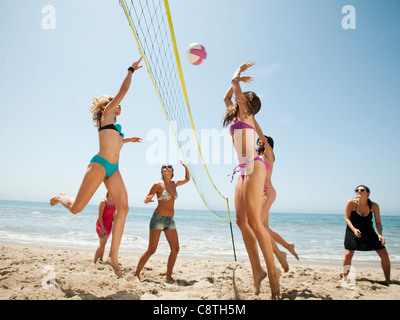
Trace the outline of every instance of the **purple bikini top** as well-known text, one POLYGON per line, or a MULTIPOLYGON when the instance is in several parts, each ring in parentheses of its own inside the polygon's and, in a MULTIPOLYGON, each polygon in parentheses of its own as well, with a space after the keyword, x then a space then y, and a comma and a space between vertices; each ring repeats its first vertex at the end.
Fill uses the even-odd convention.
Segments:
POLYGON ((232 136, 235 130, 244 129, 253 129, 255 131, 254 127, 253 127, 250 125, 235 118, 232 122, 230 128, 230 133, 232 136))

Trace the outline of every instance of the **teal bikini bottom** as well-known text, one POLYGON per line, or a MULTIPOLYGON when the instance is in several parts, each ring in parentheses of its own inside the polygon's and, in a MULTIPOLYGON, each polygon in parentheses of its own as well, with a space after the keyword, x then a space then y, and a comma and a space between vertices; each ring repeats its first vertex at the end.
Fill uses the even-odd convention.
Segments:
POLYGON ((104 158, 97 155, 96 155, 91 159, 90 163, 92 163, 94 162, 99 164, 103 166, 106 171, 106 178, 107 178, 113 174, 119 167, 119 163, 115 164, 110 163, 109 161, 104 158))

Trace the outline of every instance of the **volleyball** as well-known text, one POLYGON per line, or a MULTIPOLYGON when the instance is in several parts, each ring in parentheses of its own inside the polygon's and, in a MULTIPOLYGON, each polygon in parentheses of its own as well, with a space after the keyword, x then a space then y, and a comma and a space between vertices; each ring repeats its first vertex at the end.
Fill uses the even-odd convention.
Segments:
POLYGON ((193 43, 188 46, 186 55, 189 62, 194 65, 199 65, 204 62, 207 56, 207 53, 204 46, 198 43, 193 43))

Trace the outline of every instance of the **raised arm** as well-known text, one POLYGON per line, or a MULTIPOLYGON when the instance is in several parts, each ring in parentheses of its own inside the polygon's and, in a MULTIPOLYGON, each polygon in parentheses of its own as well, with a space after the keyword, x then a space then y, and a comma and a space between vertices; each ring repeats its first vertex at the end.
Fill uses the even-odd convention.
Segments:
MULTIPOLYGON (((232 84, 225 95, 224 100, 224 101, 227 108, 229 107, 233 104, 232 99, 234 92, 234 88, 232 84)), ((246 83, 250 83, 254 79, 253 77, 245 76, 240 76, 238 80, 239 82, 241 81, 246 83)), ((240 87, 239 85, 240 93, 241 91, 240 87)))
POLYGON ((227 108, 233 104, 232 102, 233 92, 233 86, 231 85, 229 89, 225 95, 224 100, 225 104, 227 108))
MULTIPOLYGON (((132 77, 133 71, 129 70, 121 86, 119 91, 112 101, 107 105, 103 113, 103 115, 111 114, 114 110, 121 102, 130 88, 132 77)), ((139 58, 139 59, 132 64, 131 68, 135 71, 141 68, 143 66, 139 65, 142 59, 142 57, 139 58)))
POLYGON ((270 148, 272 152, 272 150, 271 146, 269 144, 267 139, 263 133, 262 130, 259 125, 255 118, 254 117, 254 121, 256 132, 260 139, 263 143, 264 145, 264 149, 267 150, 267 148, 270 148))
POLYGON ((256 63, 249 61, 240 66, 236 71, 231 81, 233 92, 239 104, 239 109, 242 109, 244 112, 247 107, 247 100, 244 95, 241 89, 240 85, 240 81, 244 81, 245 78, 247 80, 244 82, 250 82, 254 78, 248 77, 241 77, 241 72, 243 72, 256 63))
POLYGON ((176 180, 175 182, 176 186, 179 186, 184 184, 190 181, 190 175, 187 165, 185 164, 181 161, 180 161, 182 165, 183 167, 184 165, 185 171, 185 178, 181 180, 176 180))

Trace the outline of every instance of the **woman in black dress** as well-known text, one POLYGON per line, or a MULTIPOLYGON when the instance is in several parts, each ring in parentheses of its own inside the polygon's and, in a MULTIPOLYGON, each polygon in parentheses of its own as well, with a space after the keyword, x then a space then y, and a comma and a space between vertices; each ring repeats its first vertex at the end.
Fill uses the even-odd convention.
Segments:
MULTIPOLYGON (((375 250, 378 254, 381 260, 381 264, 385 277, 385 281, 388 286, 390 283, 390 262, 388 254, 385 247, 385 240, 382 235, 382 226, 380 216, 380 210, 378 204, 369 200, 370 189, 363 185, 359 185, 355 190, 357 197, 348 201, 345 210, 345 220, 347 225, 344 244, 345 248, 345 255, 343 263, 344 270, 349 267, 355 250, 364 251, 370 251, 375 250), (372 219, 374 215, 376 227, 378 234, 374 231, 372 219)), ((344 272, 344 276, 348 275, 344 272)))

